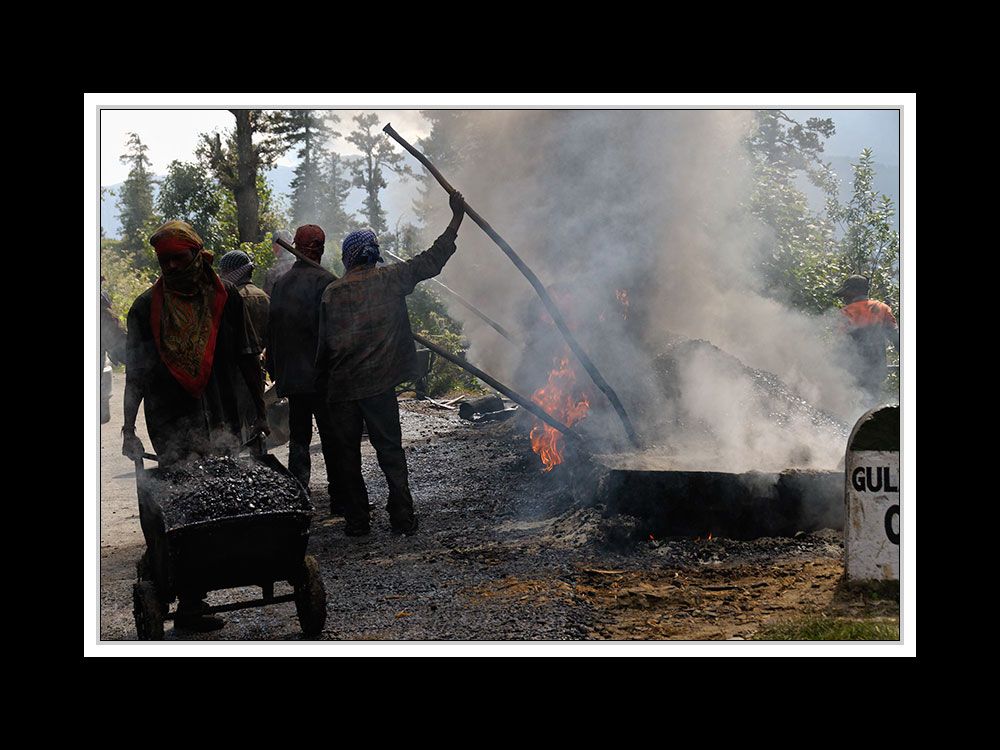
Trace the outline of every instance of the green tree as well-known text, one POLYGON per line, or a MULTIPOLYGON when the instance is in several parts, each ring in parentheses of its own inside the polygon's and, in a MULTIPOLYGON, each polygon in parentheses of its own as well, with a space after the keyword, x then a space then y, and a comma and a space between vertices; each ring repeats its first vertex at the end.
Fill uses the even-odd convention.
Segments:
POLYGON ((208 172, 204 164, 183 162, 176 160, 169 165, 157 198, 157 206, 161 214, 169 219, 185 221, 193 227, 205 243, 205 249, 218 255, 225 243, 219 217, 224 199, 221 189, 208 172))
POLYGON ((324 262, 327 256, 336 261, 341 271, 334 271, 340 275, 343 270, 339 260, 341 243, 348 234, 361 226, 357 218, 346 210, 346 202, 352 187, 352 181, 345 176, 345 166, 339 154, 330 152, 327 157, 322 176, 326 201, 320 211, 318 224, 323 228, 327 238, 327 251, 324 262))
POLYGON ((292 190, 290 214, 293 226, 311 223, 322 225, 319 219, 329 199, 324 173, 330 151, 328 144, 340 134, 332 129, 331 124, 339 122, 339 115, 318 110, 280 110, 272 114, 272 132, 284 141, 290 149, 296 149, 298 164, 294 171, 294 177, 290 184, 292 190))
POLYGON ((834 125, 831 119, 810 118, 802 125, 783 111, 756 111, 753 128, 745 141, 755 182, 747 209, 771 230, 768 242, 756 265, 763 282, 763 292, 795 308, 818 314, 830 307, 832 284, 840 272, 836 257, 832 225, 819 213, 811 208, 799 182, 802 176, 829 195, 836 188, 829 164, 822 161, 823 139, 834 133, 834 125))
POLYGON ((853 164, 853 188, 851 196, 846 204, 840 202, 836 195, 827 199, 827 214, 843 230, 839 245, 843 275, 858 274, 870 278, 870 295, 888 304, 899 317, 899 235, 892 225, 892 220, 895 215, 895 206, 890 198, 873 190, 875 171, 872 151, 864 148, 857 164, 853 164))
POLYGON ((381 237, 388 227, 383 209, 379 197, 380 192, 386 187, 385 172, 393 172, 400 181, 404 181, 413 174, 402 153, 395 151, 394 143, 379 127, 378 116, 374 113, 361 113, 353 118, 358 127, 347 136, 347 140, 359 147, 360 155, 347 161, 348 166, 353 177, 354 186, 362 189, 365 193, 364 208, 364 216, 371 228, 381 237))
POLYGON ((118 249, 141 268, 148 269, 155 266, 155 259, 147 239, 161 222, 161 218, 154 212, 154 188, 156 181, 150 170, 151 162, 147 155, 148 149, 136 133, 128 133, 127 151, 119 158, 122 164, 130 165, 129 173, 119 192, 117 203, 121 225, 121 243, 118 249))
POLYGON ((273 134, 274 121, 271 115, 262 110, 230 110, 236 121, 235 129, 228 134, 225 145, 220 134, 209 135, 203 134, 197 152, 199 159, 210 170, 221 185, 232 193, 235 201, 237 234, 239 242, 256 243, 264 241, 267 229, 261 221, 260 197, 258 191, 258 174, 270 168, 278 157, 288 148, 288 144, 273 134))

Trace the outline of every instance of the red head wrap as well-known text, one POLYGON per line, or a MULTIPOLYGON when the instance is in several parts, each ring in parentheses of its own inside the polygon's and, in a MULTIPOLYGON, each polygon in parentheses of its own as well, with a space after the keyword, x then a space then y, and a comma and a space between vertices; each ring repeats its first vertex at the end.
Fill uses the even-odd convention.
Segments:
POLYGON ((318 263, 323 254, 325 242, 325 234, 321 228, 317 225, 307 224, 299 227, 295 233, 294 242, 295 248, 305 256, 318 263))
POLYGON ((158 255, 171 254, 194 249, 199 250, 204 246, 200 237, 191 226, 184 222, 175 220, 166 222, 150 237, 150 243, 158 255))

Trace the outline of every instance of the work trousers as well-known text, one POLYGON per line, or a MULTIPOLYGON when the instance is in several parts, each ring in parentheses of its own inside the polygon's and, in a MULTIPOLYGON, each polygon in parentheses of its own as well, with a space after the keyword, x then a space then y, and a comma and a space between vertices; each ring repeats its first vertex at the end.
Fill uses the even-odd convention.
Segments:
POLYGON ((388 485, 388 499, 386 507, 392 529, 406 531, 412 526, 414 519, 413 502, 408 483, 408 470, 403 447, 398 405, 395 390, 391 389, 379 395, 352 401, 329 402, 329 408, 336 458, 337 493, 343 500, 345 524, 348 532, 363 532, 368 530, 370 521, 368 495, 362 472, 361 443, 365 426, 388 485))
POLYGON ((288 469, 308 491, 311 472, 310 446, 313 434, 313 417, 319 432, 321 447, 326 465, 327 487, 331 500, 334 496, 334 462, 336 458, 334 432, 324 397, 318 393, 288 395, 289 444, 288 469))

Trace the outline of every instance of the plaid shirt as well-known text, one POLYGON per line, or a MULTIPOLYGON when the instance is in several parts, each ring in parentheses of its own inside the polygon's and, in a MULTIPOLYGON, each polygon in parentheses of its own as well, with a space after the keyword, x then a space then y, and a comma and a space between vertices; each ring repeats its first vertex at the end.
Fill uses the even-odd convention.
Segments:
POLYGON ((316 362, 326 386, 327 400, 333 402, 355 400, 379 394, 420 375, 405 299, 420 281, 436 276, 456 250, 454 230, 446 230, 430 248, 408 261, 378 268, 373 265, 356 266, 326 288, 322 297, 319 338, 316 362))

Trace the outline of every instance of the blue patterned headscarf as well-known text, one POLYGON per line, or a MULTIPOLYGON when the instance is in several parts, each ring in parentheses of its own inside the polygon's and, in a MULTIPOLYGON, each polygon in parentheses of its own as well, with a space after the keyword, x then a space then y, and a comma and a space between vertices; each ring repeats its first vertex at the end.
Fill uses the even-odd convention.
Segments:
POLYGON ((237 285, 241 284, 248 281, 254 269, 254 266, 245 252, 240 250, 233 250, 223 255, 219 263, 220 275, 223 279, 237 285))
POLYGON ((351 233, 344 240, 342 246, 342 260, 346 271, 358 265, 374 264, 383 260, 380 254, 377 236, 371 228, 367 227, 351 233))

